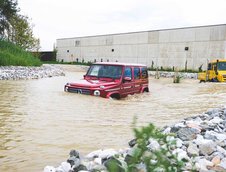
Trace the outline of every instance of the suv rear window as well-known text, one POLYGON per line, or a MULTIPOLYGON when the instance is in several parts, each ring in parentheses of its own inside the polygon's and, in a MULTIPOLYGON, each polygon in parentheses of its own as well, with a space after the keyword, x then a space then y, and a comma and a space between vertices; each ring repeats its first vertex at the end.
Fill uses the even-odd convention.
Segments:
POLYGON ((142 67, 141 71, 142 69, 142 73, 141 77, 142 79, 147 78, 148 78, 148 72, 146 67, 142 67))

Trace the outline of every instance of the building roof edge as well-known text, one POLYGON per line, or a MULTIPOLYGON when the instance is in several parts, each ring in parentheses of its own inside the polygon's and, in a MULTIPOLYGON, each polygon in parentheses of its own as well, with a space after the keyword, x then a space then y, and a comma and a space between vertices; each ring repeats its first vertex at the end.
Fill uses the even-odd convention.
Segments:
POLYGON ((226 24, 216 24, 214 25, 205 25, 199 26, 183 27, 177 28, 161 29, 149 30, 143 31, 131 32, 119 33, 105 34, 97 35, 81 36, 77 37, 63 38, 55 39, 58 40, 72 39, 76 39, 87 38, 94 37, 109 36, 119 35, 126 34, 132 34, 137 33, 152 32, 161 31, 176 30, 186 29, 197 28, 211 27, 218 26, 226 26, 226 24))

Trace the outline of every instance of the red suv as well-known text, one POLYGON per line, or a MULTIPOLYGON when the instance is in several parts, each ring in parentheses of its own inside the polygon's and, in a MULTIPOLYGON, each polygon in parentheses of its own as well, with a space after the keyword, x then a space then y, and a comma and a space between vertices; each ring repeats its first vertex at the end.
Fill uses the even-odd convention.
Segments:
POLYGON ((106 98, 114 98, 119 99, 125 97, 129 94, 140 93, 149 91, 148 84, 148 73, 146 65, 138 64, 117 63, 103 62, 99 62, 101 63, 96 63, 90 66, 83 80, 77 82, 67 83, 64 88, 65 91, 83 94, 90 95, 98 96, 106 98))

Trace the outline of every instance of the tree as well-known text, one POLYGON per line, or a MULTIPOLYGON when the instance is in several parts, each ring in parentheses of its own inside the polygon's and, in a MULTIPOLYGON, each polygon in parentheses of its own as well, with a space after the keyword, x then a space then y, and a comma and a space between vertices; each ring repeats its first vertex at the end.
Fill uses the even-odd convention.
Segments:
POLYGON ((17 6, 17 0, 0 0, 0 38, 6 39, 11 42, 14 43, 19 46, 26 50, 36 50, 36 51, 40 49, 40 40, 34 37, 33 32, 33 27, 29 22, 29 17, 18 14, 19 10, 17 6))
POLYGON ((33 27, 29 22, 29 18, 26 16, 20 15, 16 15, 12 18, 11 18, 10 22, 12 26, 9 36, 10 41, 18 45, 24 49, 29 50, 36 50, 36 51, 41 48, 39 46, 40 42, 39 39, 35 38, 33 34, 33 27))
POLYGON ((10 28, 10 21, 12 17, 16 15, 19 10, 17 7, 17 0, 0 0, 0 37, 3 38, 7 38, 8 36, 8 32, 10 28))

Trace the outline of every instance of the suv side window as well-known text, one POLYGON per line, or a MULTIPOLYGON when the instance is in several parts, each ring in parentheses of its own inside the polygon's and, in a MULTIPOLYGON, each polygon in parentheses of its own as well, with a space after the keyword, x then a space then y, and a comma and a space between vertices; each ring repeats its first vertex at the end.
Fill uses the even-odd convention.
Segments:
POLYGON ((134 79, 140 79, 140 68, 135 67, 134 70, 134 79))
POLYGON ((132 80, 132 71, 130 67, 125 67, 124 76, 125 77, 130 77, 132 80))
POLYGON ((142 69, 142 74, 141 78, 143 79, 148 78, 148 72, 146 67, 142 67, 141 71, 142 69))

